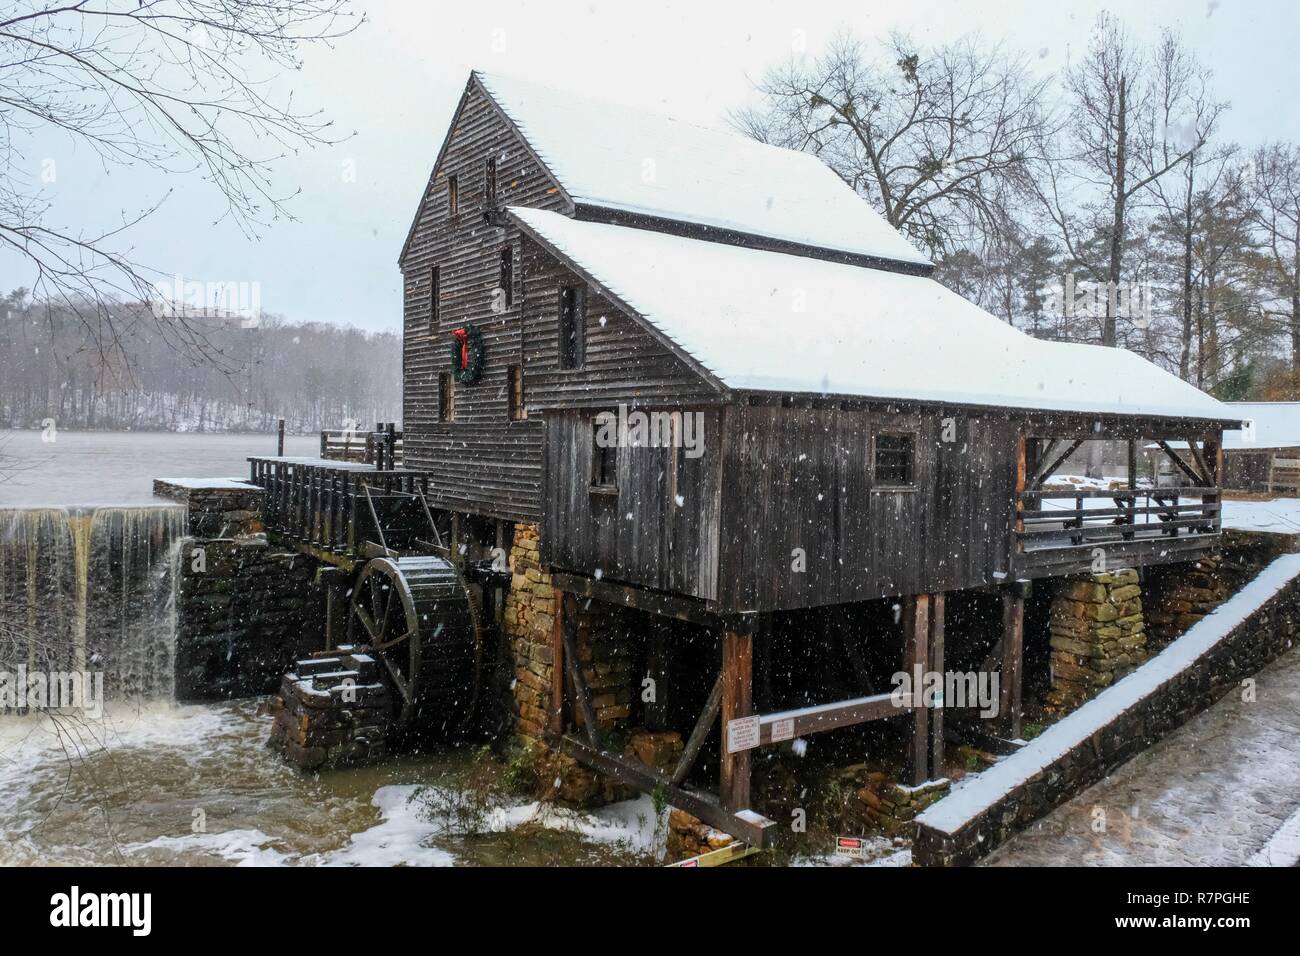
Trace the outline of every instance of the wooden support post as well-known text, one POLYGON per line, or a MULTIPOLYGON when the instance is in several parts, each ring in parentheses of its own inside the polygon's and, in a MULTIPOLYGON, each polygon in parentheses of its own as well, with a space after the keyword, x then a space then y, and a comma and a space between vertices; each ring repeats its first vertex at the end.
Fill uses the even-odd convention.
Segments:
POLYGON ((281 457, 284 455, 285 441, 285 420, 282 418, 278 420, 277 429, 277 456, 281 457))
POLYGON ((904 601, 903 635, 904 643, 903 668, 912 682, 913 708, 909 718, 911 725, 911 737, 907 755, 907 778, 914 787, 928 780, 929 750, 928 740, 929 714, 923 705, 921 679, 928 667, 929 621, 929 595, 911 595, 904 601))
POLYGON ((722 673, 720 672, 692 731, 686 743, 680 759, 671 776, 672 785, 679 786, 684 782, 715 722, 720 708, 724 682, 722 673))
POLYGON ((564 592, 556 592, 556 599, 551 637, 552 673, 548 729, 555 734, 564 734, 565 691, 564 630, 570 599, 564 592))
POLYGON ((1127 450, 1128 468, 1128 487, 1132 490, 1137 488, 1137 483, 1138 441, 1135 439, 1129 439, 1127 450))
POLYGON ((1024 595, 1017 586, 1003 591, 1003 624, 1002 657, 999 696, 999 721, 1003 736, 1012 740, 1019 739, 1021 735, 1023 644, 1024 610, 1024 595))
MULTIPOLYGON (((929 668, 940 675, 944 674, 945 595, 941 592, 933 595, 932 600, 929 641, 929 668)), ((930 712, 930 779, 939 779, 943 777, 944 751, 944 709, 948 702, 944 700, 930 712)))
POLYGON ((723 684, 721 707, 722 711, 722 747, 720 777, 720 803, 723 809, 732 812, 748 809, 750 804, 750 778, 751 770, 750 751, 729 752, 728 724, 731 720, 752 715, 752 634, 725 630, 722 636, 722 662, 723 684))

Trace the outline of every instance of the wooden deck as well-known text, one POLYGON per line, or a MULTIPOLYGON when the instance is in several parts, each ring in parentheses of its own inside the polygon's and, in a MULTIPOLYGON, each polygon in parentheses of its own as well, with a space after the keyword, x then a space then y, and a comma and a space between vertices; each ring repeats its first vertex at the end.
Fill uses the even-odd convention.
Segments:
POLYGON ((417 544, 408 531, 393 539, 393 528, 426 528, 432 521, 421 496, 427 492, 428 474, 406 468, 380 469, 372 464, 321 458, 280 456, 249 457, 250 481, 265 491, 264 520, 267 528, 331 563, 346 564, 365 556, 365 545, 369 542, 390 550, 401 550, 417 544))
POLYGON ((1206 555, 1218 546, 1221 514, 1220 489, 1209 487, 1192 488, 1033 490, 1020 493, 1015 532, 1014 570, 1017 578, 1037 578, 1124 567, 1190 561, 1206 555))

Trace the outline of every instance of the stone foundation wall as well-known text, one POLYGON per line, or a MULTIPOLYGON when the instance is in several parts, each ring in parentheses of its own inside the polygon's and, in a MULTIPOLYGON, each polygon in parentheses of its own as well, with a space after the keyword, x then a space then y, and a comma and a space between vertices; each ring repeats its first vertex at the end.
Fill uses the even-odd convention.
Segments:
POLYGON ((1142 591, 1136 570, 1125 569, 1064 582, 1053 599, 1050 614, 1050 660, 1051 688, 1045 700, 1045 708, 1054 714, 1074 709, 1148 659, 1146 628, 1143 612, 1142 591))
POLYGON ((975 780, 963 794, 963 804, 948 810, 942 800, 920 818, 912 858, 922 865, 968 865, 996 848, 1007 838, 1082 791, 1228 693, 1240 689, 1240 682, 1293 646, 1300 631, 1300 558, 1286 555, 1259 575, 1259 590, 1228 600, 1219 616, 1205 620, 1163 653, 1177 660, 1147 686, 1136 674, 1133 682, 1109 690, 1118 698, 1095 705, 1086 705, 1076 714, 1069 741, 1060 741, 1053 727, 986 773, 1008 777, 1007 789, 1001 790, 997 777, 988 778, 988 798, 972 796, 975 780))
POLYGON ((1147 614, 1152 650, 1161 650, 1224 602, 1230 595, 1230 587, 1223 571, 1223 557, 1212 555, 1197 562, 1189 569, 1178 568, 1175 572, 1156 576, 1147 594, 1147 614))
POLYGON ((273 547, 261 535, 237 540, 197 539, 186 543, 181 554, 181 579, 177 598, 176 697, 182 701, 206 701, 269 694, 276 690, 284 673, 296 659, 320 648, 324 641, 323 594, 316 582, 316 563, 302 556, 273 547))
MULTIPOLYGON (((559 592, 553 589, 549 572, 540 563, 537 526, 518 523, 508 557, 513 580, 505 602, 503 622, 514 663, 515 746, 531 748, 536 755, 536 774, 540 789, 565 802, 589 806, 629 796, 629 792, 562 755, 551 753, 542 741, 548 718, 553 673, 552 634, 559 592)), ((607 736, 627 729, 633 693, 632 649, 636 646, 634 624, 623 609, 593 601, 578 601, 576 619, 576 648, 600 730, 607 736)), ((580 728, 583 720, 580 708, 574 708, 573 719, 580 728)))

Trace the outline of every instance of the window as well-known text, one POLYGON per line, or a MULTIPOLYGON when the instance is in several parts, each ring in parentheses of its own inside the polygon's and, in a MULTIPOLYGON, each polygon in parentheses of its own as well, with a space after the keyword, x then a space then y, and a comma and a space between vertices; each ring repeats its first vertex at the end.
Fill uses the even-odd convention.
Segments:
POLYGON ((874 484, 878 487, 902 487, 911 486, 914 481, 914 436, 909 434, 879 434, 875 437, 874 448, 874 484))
POLYGON ((440 314, 440 267, 434 266, 431 271, 430 282, 430 332, 436 332, 440 314))
POLYGON ((447 176, 448 190, 448 208, 450 215, 455 216, 458 212, 458 179, 455 173, 447 176))
POLYGON ((507 246, 501 251, 499 285, 503 293, 503 303, 506 308, 513 306, 513 252, 511 247, 507 246))
POLYGON ((520 421, 527 419, 527 412, 524 401, 524 385, 523 370, 521 366, 515 365, 508 367, 509 407, 509 421, 520 421))
POLYGON ((440 422, 454 422, 455 410, 455 403, 454 380, 450 372, 439 373, 438 388, 438 416, 440 422))
POLYGON ((584 289, 567 285, 561 289, 559 300, 559 364, 562 369, 578 369, 583 365, 585 342, 584 289))
POLYGON ((592 433, 592 455, 591 490, 616 491, 617 459, 617 442, 610 439, 609 428, 602 428, 601 421, 593 420, 592 433))
POLYGON ((494 206, 497 194, 496 163, 495 158, 490 158, 486 160, 485 173, 485 204, 494 206))

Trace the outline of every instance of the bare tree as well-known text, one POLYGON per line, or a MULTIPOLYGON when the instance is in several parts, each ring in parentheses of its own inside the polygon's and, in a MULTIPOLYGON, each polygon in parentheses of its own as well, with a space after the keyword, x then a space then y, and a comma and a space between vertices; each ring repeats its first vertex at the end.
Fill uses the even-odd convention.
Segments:
MULTIPOLYGON (((1147 55, 1112 15, 1100 16, 1085 57, 1065 72, 1065 85, 1070 101, 1064 126, 1053 130, 1051 142, 1045 145, 1036 190, 1042 207, 1059 233, 1072 260, 1094 280, 1117 290, 1124 279, 1124 251, 1129 238, 1131 206, 1137 198, 1204 144, 1204 130, 1192 127, 1189 138, 1173 150, 1162 121, 1157 92, 1164 56, 1179 53, 1176 46, 1163 46, 1154 58, 1147 55)), ((1101 330, 1102 345, 1117 345, 1116 295, 1110 294, 1101 330)), ((1184 69, 1182 62, 1170 65, 1170 69, 1184 69)))
MULTIPOLYGON (((1216 205, 1199 197, 1212 195, 1231 203, 1236 195, 1235 184, 1221 191, 1237 150, 1234 144, 1211 144, 1226 104, 1215 99, 1210 88, 1211 72, 1197 64, 1174 34, 1166 32, 1156 52, 1152 108, 1158 132, 1152 149, 1139 155, 1142 171, 1148 175, 1177 164, 1174 175, 1155 177, 1150 190, 1160 211, 1160 230, 1177 243, 1181 255, 1177 299, 1181 314, 1178 363, 1180 377, 1191 381, 1191 354, 1194 335, 1193 315, 1197 284, 1193 266, 1195 243, 1207 226, 1205 213, 1216 205)), ((1204 364, 1198 356, 1198 385, 1204 381, 1204 364)))
POLYGON ((1273 143, 1257 149, 1252 158, 1251 188, 1254 200, 1251 215, 1260 237, 1262 249, 1262 278, 1271 296, 1265 307, 1266 313, 1280 325, 1289 338, 1293 399, 1300 394, 1300 248, 1300 149, 1291 144, 1273 143))
POLYGON ((1027 167, 1028 153, 1039 140, 1044 83, 1030 81, 1024 60, 970 37, 932 49, 921 49, 906 36, 894 35, 877 51, 871 51, 847 33, 836 36, 825 55, 810 61, 799 59, 770 71, 758 87, 764 98, 759 107, 734 113, 733 124, 760 141, 815 153, 879 210, 890 223, 936 256, 985 242, 1005 225, 999 191, 1019 185, 1027 167))
POLYGON ((220 360, 199 326, 176 314, 160 320, 145 309, 132 311, 124 329, 122 311, 106 307, 112 302, 153 300, 152 270, 132 256, 128 232, 157 208, 167 195, 145 198, 109 228, 93 230, 56 223, 51 195, 28 166, 30 144, 38 137, 58 136, 92 150, 105 168, 133 166, 154 170, 162 177, 194 173, 212 186, 221 206, 216 220, 231 219, 250 237, 276 218, 290 217, 286 202, 292 194, 278 190, 271 178, 276 162, 290 152, 335 141, 329 123, 317 112, 300 109, 290 92, 275 94, 277 74, 298 70, 304 45, 336 39, 360 25, 344 0, 264 0, 233 3, 226 0, 76 0, 44 6, 35 0, 0 3, 0 245, 31 266, 34 297, 73 309, 82 324, 86 349, 125 361, 121 341, 131 323, 155 321, 158 333, 193 359, 220 360))

